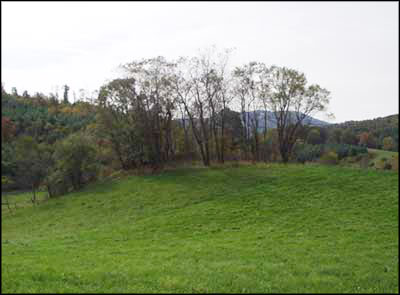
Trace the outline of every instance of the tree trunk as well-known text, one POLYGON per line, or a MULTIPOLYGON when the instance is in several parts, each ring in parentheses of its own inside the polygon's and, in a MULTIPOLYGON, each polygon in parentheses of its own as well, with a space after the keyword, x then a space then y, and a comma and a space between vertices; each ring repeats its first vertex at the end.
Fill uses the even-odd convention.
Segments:
POLYGON ((205 160, 204 162, 205 166, 209 166, 210 162, 209 143, 208 133, 206 125, 204 121, 203 112, 202 108, 200 111, 200 121, 203 135, 204 141, 205 160))
POLYGON ((268 112, 266 111, 264 111, 264 142, 266 141, 267 129, 267 120, 268 112))
POLYGON ((205 163, 204 161, 205 166, 209 166, 210 164, 210 160, 209 145, 208 138, 205 142, 205 163))
POLYGON ((219 142, 218 136, 218 132, 215 122, 213 124, 213 132, 215 143, 215 145, 217 157, 218 162, 222 162, 221 157, 221 152, 219 142))
POLYGON ((255 146, 255 161, 259 161, 259 153, 260 155, 259 148, 259 141, 257 131, 254 132, 255 146))
POLYGON ((203 143, 201 142, 200 141, 199 146, 201 155, 203 163, 205 166, 209 166, 208 165, 206 157, 203 146, 203 143))
POLYGON ((267 129, 267 123, 268 113, 266 109, 264 112, 264 134, 263 132, 264 138, 264 142, 262 146, 263 146, 262 151, 262 155, 264 162, 267 162, 267 154, 265 146, 266 146, 267 129))
POLYGON ((280 149, 281 157, 282 157, 282 161, 283 163, 287 163, 289 159, 287 151, 284 147, 283 149, 280 149))
POLYGON ((34 205, 36 202, 36 190, 34 185, 32 185, 32 189, 33 195, 31 200, 34 205))
POLYGON ((222 110, 221 125, 221 155, 220 153, 221 158, 221 162, 223 165, 224 161, 224 130, 225 117, 224 119, 225 113, 225 109, 222 110))
POLYGON ((289 160, 290 151, 289 150, 289 146, 286 142, 282 142, 284 143, 280 144, 280 153, 282 158, 282 162, 285 163, 287 163, 289 160))

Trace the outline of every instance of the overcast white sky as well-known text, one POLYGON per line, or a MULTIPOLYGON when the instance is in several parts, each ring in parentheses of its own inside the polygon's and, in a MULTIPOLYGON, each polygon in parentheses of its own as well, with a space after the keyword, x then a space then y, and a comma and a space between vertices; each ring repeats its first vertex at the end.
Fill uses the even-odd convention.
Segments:
MULTIPOLYGON (((330 108, 336 118, 330 122, 369 119, 398 113, 399 47, 398 31, 399 19, 397 2, 354 2, 350 3, 274 2, 213 2, 49 2, 1 2, 2 56, 2 81, 7 91, 16 86, 20 94, 24 89, 32 94, 37 91, 47 93, 54 92, 67 83, 79 96, 79 89, 94 91, 107 81, 118 75, 118 65, 132 60, 162 55, 168 58, 175 58, 181 55, 193 55, 199 49, 216 45, 219 49, 236 47, 231 63, 237 65, 254 60, 276 65, 292 67, 305 73, 310 83, 317 83, 331 91, 332 98, 330 108)), ((323 115, 316 118, 326 119, 323 115)))

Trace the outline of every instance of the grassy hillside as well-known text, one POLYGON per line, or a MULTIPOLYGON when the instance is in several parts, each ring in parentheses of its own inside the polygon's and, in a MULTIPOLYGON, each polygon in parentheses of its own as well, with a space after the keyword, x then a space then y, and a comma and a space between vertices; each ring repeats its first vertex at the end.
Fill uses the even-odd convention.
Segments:
POLYGON ((390 171, 379 171, 312 165, 259 165, 234 168, 190 168, 149 176, 134 176, 91 186, 82 191, 33 206, 18 209, 12 214, 3 209, 2 220, 2 291, 7 293, 16 292, 221 292, 357 292, 398 293, 398 174, 390 171))

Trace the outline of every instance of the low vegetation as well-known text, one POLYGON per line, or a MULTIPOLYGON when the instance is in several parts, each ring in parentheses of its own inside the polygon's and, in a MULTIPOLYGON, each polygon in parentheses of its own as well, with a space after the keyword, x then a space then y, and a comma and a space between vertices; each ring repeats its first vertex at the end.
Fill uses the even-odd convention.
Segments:
POLYGON ((198 168, 180 169, 155 175, 130 177, 89 186, 85 190, 12 212, 2 211, 2 290, 7 293, 18 292, 135 292, 239 292, 281 292, 398 293, 398 173, 317 165, 272 165, 258 164, 219 168, 198 168))

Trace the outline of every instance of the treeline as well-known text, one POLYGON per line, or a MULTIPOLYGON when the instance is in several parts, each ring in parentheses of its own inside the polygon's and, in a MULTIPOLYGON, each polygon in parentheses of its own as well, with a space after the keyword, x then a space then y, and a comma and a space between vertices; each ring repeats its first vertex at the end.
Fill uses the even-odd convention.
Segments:
POLYGON ((142 60, 122 65, 125 75, 102 86, 95 99, 70 103, 68 97, 68 87, 64 87, 64 95, 62 101, 54 95, 18 95, 16 90, 9 94, 2 89, 2 185, 9 188, 47 189, 51 197, 79 188, 96 177, 105 177, 118 170, 149 169, 156 171, 168 165, 186 161, 199 161, 207 166, 214 162, 223 163, 228 160, 267 161, 297 161, 296 146, 303 143, 320 144, 329 142, 334 135, 327 128, 306 126, 307 120, 317 113, 326 111, 330 98, 327 90, 315 84, 309 84, 303 73, 286 67, 268 66, 259 62, 252 62, 242 66, 232 67, 229 63, 230 51, 220 52, 211 50, 194 57, 169 61, 162 57, 142 60), (268 116, 274 117, 274 126, 269 126, 268 116))
MULTIPOLYGON (((124 66, 126 78, 114 80, 101 88, 98 100, 100 111, 99 121, 102 126, 102 135, 108 145, 114 150, 124 169, 129 169, 147 165, 158 168, 172 160, 187 155, 197 155, 206 167, 213 161, 223 163, 227 159, 240 159, 258 161, 267 159, 271 153, 264 143, 268 141, 267 111, 272 111, 276 121, 277 148, 282 161, 288 162, 303 122, 309 115, 325 109, 329 101, 329 92, 317 85, 309 85, 303 73, 283 67, 268 67, 264 64, 255 62, 229 70, 228 65, 229 51, 218 55, 213 52, 208 52, 197 57, 185 58, 170 62, 161 57, 130 63, 124 66), (179 133, 183 133, 183 145, 178 145, 179 133), (259 134, 260 126, 263 132, 259 134)), ((269 133, 269 140, 275 135, 269 133)))

